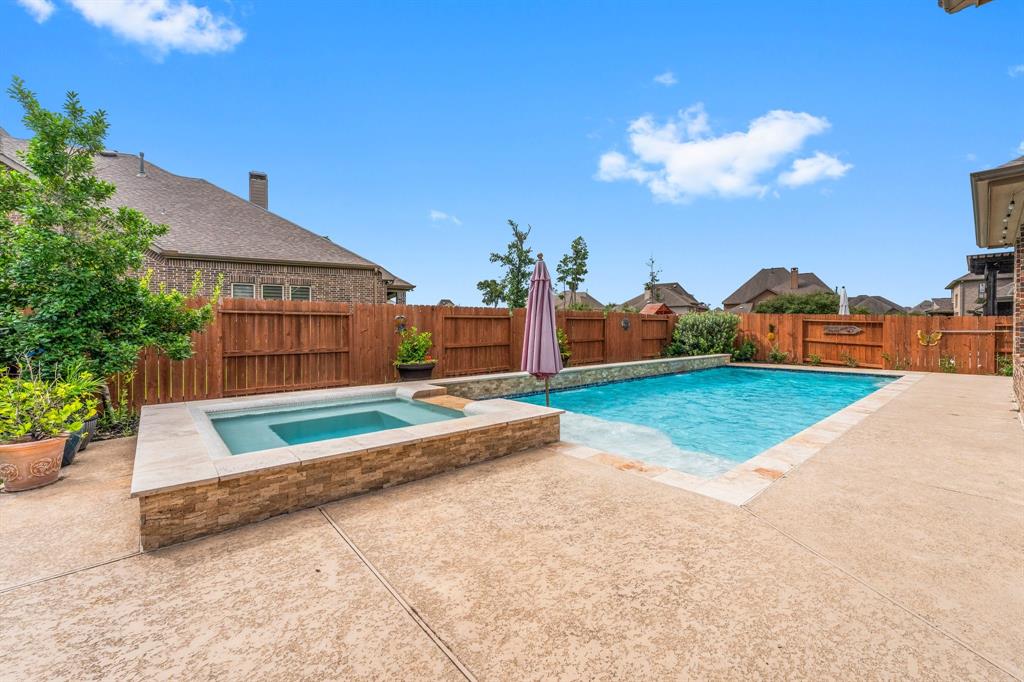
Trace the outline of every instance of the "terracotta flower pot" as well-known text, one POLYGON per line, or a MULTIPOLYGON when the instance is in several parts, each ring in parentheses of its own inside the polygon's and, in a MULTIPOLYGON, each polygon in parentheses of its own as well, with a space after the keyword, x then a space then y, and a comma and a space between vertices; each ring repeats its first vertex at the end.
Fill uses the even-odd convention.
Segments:
POLYGON ((0 477, 4 482, 4 489, 8 492, 15 492, 32 489, 53 483, 58 479, 66 440, 65 436, 42 440, 0 445, 0 477))

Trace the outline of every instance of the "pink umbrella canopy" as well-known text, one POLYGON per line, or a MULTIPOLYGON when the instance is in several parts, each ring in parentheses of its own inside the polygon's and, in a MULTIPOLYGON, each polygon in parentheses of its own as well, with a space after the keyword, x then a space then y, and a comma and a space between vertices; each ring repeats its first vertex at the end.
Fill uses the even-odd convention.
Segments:
POLYGON ((563 367, 556 334, 556 324, 554 302, 551 293, 551 282, 548 270, 543 259, 543 254, 538 254, 538 259, 531 280, 527 303, 525 328, 521 368, 538 379, 547 379, 561 371, 563 367))

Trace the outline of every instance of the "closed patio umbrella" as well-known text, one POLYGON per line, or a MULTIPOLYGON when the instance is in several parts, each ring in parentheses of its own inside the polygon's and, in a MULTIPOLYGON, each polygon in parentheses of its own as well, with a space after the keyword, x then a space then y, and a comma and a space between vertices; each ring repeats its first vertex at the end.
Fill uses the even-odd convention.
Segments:
POLYGON ((539 379, 543 378, 545 382, 545 404, 550 406, 549 387, 549 378, 560 372, 563 367, 557 339, 555 312, 549 273, 543 259, 543 254, 538 254, 538 259, 531 280, 527 303, 521 369, 539 379))
POLYGON ((844 285, 840 292, 839 308, 838 315, 850 315, 848 296, 844 285))

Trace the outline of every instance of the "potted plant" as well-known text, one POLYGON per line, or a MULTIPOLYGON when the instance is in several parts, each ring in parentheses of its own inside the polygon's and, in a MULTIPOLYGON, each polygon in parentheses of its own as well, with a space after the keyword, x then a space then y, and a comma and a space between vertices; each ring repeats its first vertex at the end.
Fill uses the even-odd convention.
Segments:
POLYGON ((401 332, 395 363, 401 381, 408 381, 425 380, 430 378, 436 362, 429 354, 432 344, 432 334, 428 332, 419 332, 416 327, 410 327, 401 332))
POLYGON ((68 432, 83 428, 83 419, 94 414, 97 400, 89 385, 92 377, 69 372, 66 376, 47 380, 37 375, 30 366, 23 367, 19 376, 12 376, 6 371, 0 373, 0 476, 6 492, 16 492, 48 485, 58 479, 68 432))

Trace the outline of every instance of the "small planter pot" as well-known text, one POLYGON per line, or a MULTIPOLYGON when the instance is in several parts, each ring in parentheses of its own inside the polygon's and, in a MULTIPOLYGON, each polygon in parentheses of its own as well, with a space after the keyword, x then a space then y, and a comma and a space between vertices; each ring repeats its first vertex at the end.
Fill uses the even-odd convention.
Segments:
POLYGON ((77 431, 71 432, 68 436, 64 446, 61 466, 68 466, 73 463, 74 459, 80 448, 81 443, 85 435, 84 425, 83 428, 77 431))
POLYGON ((412 363, 408 364, 400 364, 396 366, 399 374, 400 381, 417 381, 430 379, 436 363, 412 363))
POLYGON ((84 452, 96 434, 98 427, 98 416, 85 421, 83 428, 84 432, 82 435, 78 449, 79 452, 84 452))
POLYGON ((0 445, 0 477, 4 482, 4 491, 15 492, 41 487, 55 482, 59 476, 66 437, 59 437, 42 440, 0 445))

